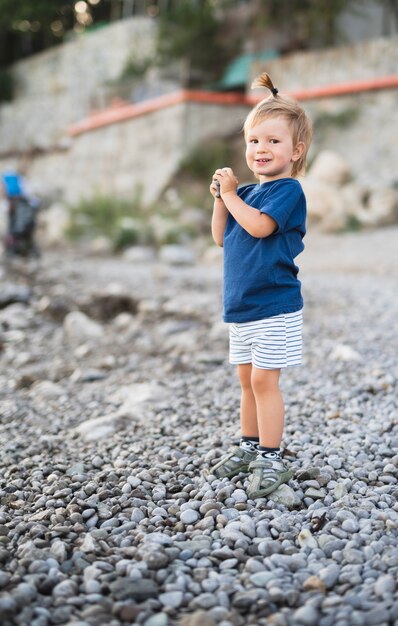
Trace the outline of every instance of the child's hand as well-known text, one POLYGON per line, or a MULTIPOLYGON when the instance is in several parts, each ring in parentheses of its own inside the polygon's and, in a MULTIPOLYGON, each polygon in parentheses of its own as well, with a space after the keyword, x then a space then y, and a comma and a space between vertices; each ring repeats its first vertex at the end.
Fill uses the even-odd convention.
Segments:
MULTIPOLYGON (((218 182, 220 186, 220 196, 231 191, 235 192, 238 184, 238 180, 234 174, 231 168, 223 168, 221 169, 217 169, 213 176, 213 182, 211 186, 211 191, 216 188, 216 182, 218 182)), ((217 195, 213 194, 215 197, 217 195)))

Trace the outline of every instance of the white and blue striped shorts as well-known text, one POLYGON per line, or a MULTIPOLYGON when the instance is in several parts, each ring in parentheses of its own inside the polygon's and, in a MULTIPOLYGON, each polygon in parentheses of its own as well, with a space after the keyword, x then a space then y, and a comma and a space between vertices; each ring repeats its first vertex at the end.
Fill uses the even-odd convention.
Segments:
POLYGON ((302 310, 299 311, 275 316, 256 321, 240 323, 233 323, 229 325, 230 351, 229 360, 231 364, 246 364, 250 363, 255 367, 261 369, 277 369, 300 364, 302 355, 302 310))

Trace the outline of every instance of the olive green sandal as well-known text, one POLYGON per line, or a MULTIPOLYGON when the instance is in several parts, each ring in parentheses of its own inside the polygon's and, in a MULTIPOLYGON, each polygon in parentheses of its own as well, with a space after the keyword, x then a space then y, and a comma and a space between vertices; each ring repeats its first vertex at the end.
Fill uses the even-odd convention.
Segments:
POLYGON ((252 474, 247 492, 250 499, 265 497, 277 489, 281 484, 288 482, 293 475, 293 472, 287 469, 281 460, 261 459, 257 459, 250 463, 249 470, 252 474))
POLYGON ((241 472, 247 473, 249 470, 249 464, 257 458, 257 452, 246 451, 238 446, 232 446, 229 450, 227 455, 209 471, 218 478, 230 478, 237 475, 241 472))

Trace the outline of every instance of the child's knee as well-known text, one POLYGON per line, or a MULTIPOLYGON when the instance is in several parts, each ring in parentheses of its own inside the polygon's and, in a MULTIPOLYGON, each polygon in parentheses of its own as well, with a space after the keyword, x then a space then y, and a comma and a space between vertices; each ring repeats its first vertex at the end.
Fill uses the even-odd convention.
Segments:
POLYGON ((251 364, 242 364, 238 366, 238 374, 240 383, 242 390, 247 391, 251 391, 251 386, 252 368, 251 364))
POLYGON ((275 391, 279 391, 279 376, 280 370, 267 370, 263 369, 253 368, 251 378, 251 386, 255 394, 264 393, 275 391))

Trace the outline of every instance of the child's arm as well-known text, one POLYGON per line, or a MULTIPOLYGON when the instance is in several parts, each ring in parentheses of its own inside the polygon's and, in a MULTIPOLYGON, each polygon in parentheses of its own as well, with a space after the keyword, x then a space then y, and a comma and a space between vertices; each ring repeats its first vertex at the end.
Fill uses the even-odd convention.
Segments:
POLYGON ((225 229, 228 217, 228 211, 222 199, 217 196, 218 190, 214 180, 213 181, 210 187, 210 191, 214 198, 213 212, 212 219, 211 227, 212 235, 213 239, 218 246, 223 247, 223 241, 225 229))
POLYGON ((255 210, 244 202, 237 194, 236 190, 237 184, 237 180, 230 168, 225 168, 222 170, 217 170, 215 176, 220 183, 221 194, 223 203, 226 208, 240 225, 243 228, 252 236, 258 238, 263 238, 272 234, 277 228, 277 223, 269 216, 257 210, 255 210))

